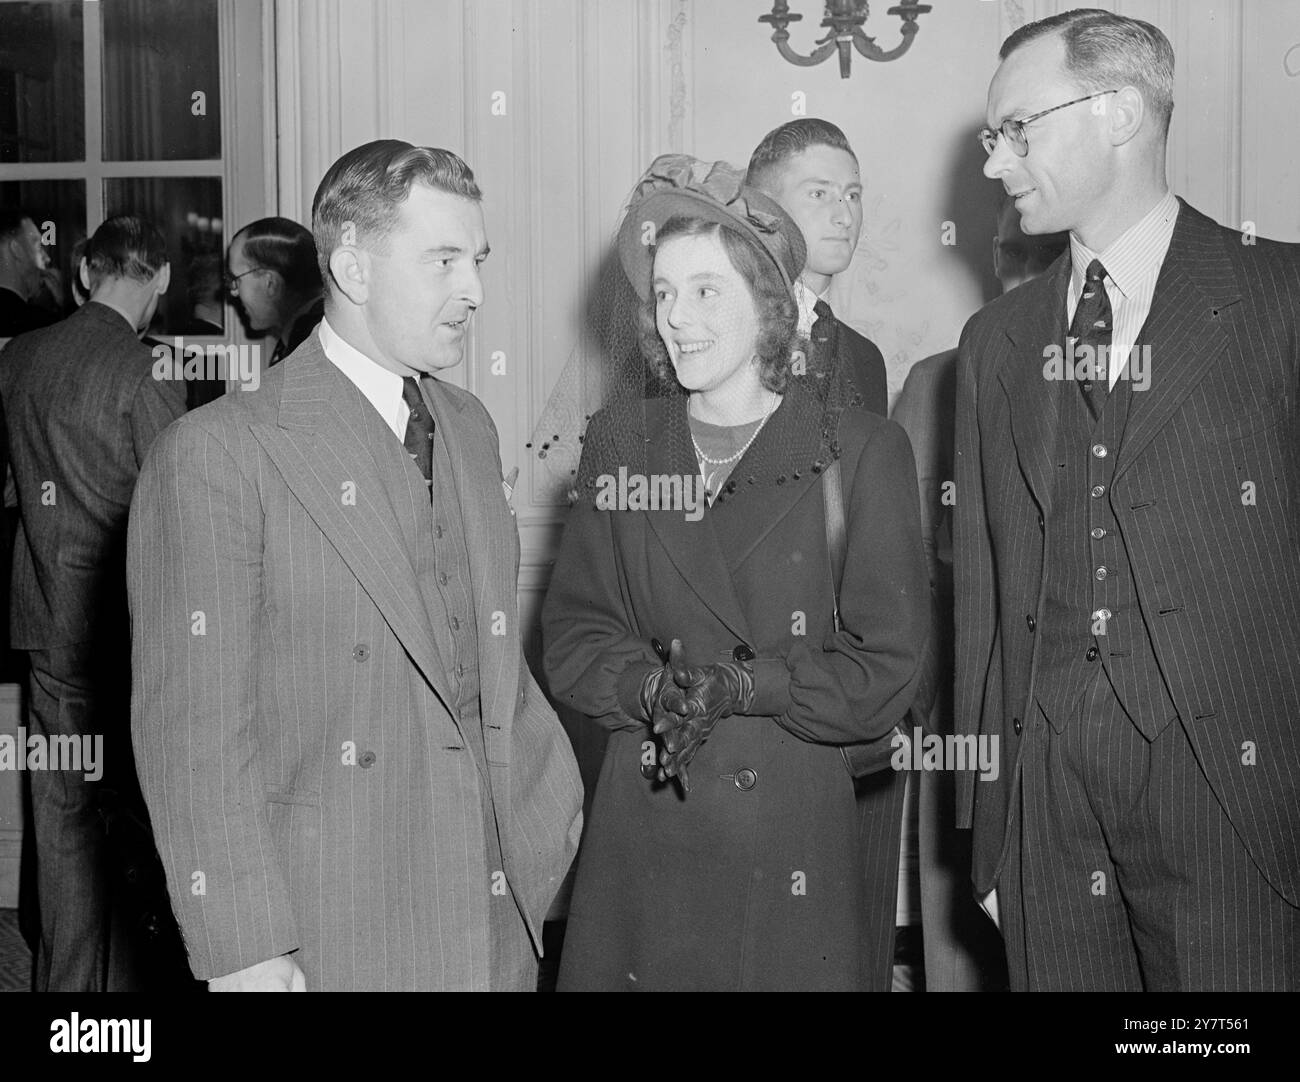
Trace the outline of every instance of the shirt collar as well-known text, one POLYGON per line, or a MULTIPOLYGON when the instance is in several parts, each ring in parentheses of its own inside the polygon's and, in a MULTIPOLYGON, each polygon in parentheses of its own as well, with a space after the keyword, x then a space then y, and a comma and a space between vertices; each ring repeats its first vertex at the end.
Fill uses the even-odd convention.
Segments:
POLYGON ((1110 280, 1126 298, 1132 296, 1146 277, 1157 273, 1167 253, 1179 210, 1178 199, 1168 190, 1146 215, 1117 238, 1102 253, 1095 252, 1083 245, 1074 234, 1070 234, 1072 280, 1077 285, 1083 282, 1087 266, 1095 259, 1100 260, 1110 280))
POLYGON ((815 306, 818 301, 824 301, 829 288, 821 294, 816 293, 808 287, 801 277, 795 279, 792 292, 797 304, 799 317, 798 321, 800 333, 806 337, 811 333, 811 328, 816 319, 815 306))
POLYGON ((372 404, 400 440, 405 426, 402 377, 379 365, 340 337, 330 325, 327 318, 322 317, 318 331, 321 344, 327 358, 349 378, 372 404))

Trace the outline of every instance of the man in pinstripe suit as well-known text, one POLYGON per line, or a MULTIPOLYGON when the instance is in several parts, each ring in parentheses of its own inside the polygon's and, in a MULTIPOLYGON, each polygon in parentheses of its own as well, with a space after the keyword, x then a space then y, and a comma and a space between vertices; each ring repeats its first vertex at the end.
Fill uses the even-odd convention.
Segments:
POLYGON ((961 778, 959 818, 974 827, 974 885, 1001 922, 1013 987, 1024 989, 1294 989, 1300 982, 1300 552, 1297 371, 1300 360, 1300 249, 1225 230, 1171 194, 1163 172, 1174 59, 1166 37, 1149 24, 1097 11, 1073 11, 1024 27, 1006 40, 988 98, 985 171, 1015 198, 1026 234, 1069 229, 1071 250, 1047 274, 990 304, 968 322, 960 346, 957 400, 955 542, 958 731, 999 737, 1005 760, 996 782, 961 778))
POLYGON ((519 539, 503 489, 495 428, 479 400, 434 376, 461 361, 468 320, 483 298, 478 267, 487 254, 479 190, 467 165, 451 152, 386 139, 351 150, 330 168, 316 193, 312 222, 329 297, 320 331, 264 377, 259 391, 227 395, 168 429, 145 465, 131 515, 129 581, 135 627, 133 729, 141 775, 192 967, 214 989, 531 989, 535 985, 543 919, 576 850, 582 793, 568 741, 522 659, 516 595, 519 539))

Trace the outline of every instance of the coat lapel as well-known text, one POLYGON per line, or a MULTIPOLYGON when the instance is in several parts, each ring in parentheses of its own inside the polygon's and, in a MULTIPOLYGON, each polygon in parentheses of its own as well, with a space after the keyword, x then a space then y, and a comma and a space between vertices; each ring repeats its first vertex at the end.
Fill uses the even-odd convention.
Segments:
POLYGON ((277 425, 255 424, 250 429, 275 465, 285 483, 355 575, 454 720, 454 700, 435 643, 410 555, 383 472, 406 468, 405 452, 360 390, 330 363, 317 343, 287 362, 277 425))
POLYGON ((1181 209, 1159 277, 1148 318, 1137 338, 1137 348, 1150 345, 1150 384, 1144 390, 1134 383, 1128 424, 1116 460, 1115 477, 1123 473, 1169 420, 1215 362, 1229 357, 1231 344, 1224 325, 1228 309, 1240 300, 1240 290, 1215 224, 1180 200, 1181 209))
MULTIPOLYGON (((718 506, 714 519, 715 530, 725 542, 729 567, 738 569, 775 527, 819 480, 822 474, 811 470, 811 462, 802 464, 798 478, 794 477, 793 462, 791 473, 783 483, 765 485, 759 498, 742 491, 737 493, 735 507, 740 516, 741 528, 737 531, 726 528, 737 524, 731 513, 732 503, 728 499, 718 506)), ((773 415, 746 457, 760 452, 765 441, 773 441, 783 448, 809 444, 805 435, 814 432, 823 424, 821 403, 792 384, 780 407, 773 415)), ((735 477, 740 478, 747 464, 743 458, 736 466, 735 477)))
MULTIPOLYGON (((739 640, 751 642, 752 638, 712 521, 713 509, 708 509, 698 521, 690 521, 682 510, 642 511, 684 581, 739 640)), ((689 440, 685 395, 647 400, 645 409, 646 431, 655 434, 647 444, 646 464, 649 475, 679 476, 684 479, 698 477, 698 467, 689 440), (682 415, 673 418, 675 423, 667 424, 667 411, 675 411, 682 415), (667 433, 679 434, 676 440, 667 439, 667 433)), ((738 473, 744 466, 743 458, 736 468, 738 473)))
POLYGON ((1022 471, 1043 513, 1050 509, 1054 480, 1053 467, 1060 413, 1060 381, 1046 378, 1044 370, 1047 360, 1044 351, 1050 346, 1064 347, 1067 328, 1065 320, 1066 298, 1070 275, 1068 251, 1044 278, 1021 288, 1032 291, 1018 307, 1016 315, 1004 329, 1010 342, 1010 354, 999 368, 998 377, 1009 400, 1012 439, 1022 471))

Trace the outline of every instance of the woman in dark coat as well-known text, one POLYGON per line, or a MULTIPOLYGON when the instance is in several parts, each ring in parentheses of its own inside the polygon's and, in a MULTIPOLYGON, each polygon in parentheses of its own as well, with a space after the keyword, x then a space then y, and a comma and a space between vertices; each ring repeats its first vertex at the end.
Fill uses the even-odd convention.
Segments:
POLYGON ((918 501, 910 444, 899 426, 855 406, 832 402, 838 381, 792 350, 797 317, 789 286, 804 262, 799 229, 773 202, 687 160, 660 158, 642 183, 619 238, 623 266, 645 302, 643 345, 650 373, 670 377, 653 395, 639 377, 623 400, 614 389, 587 431, 578 489, 543 612, 545 666, 553 695, 610 732, 584 839, 561 961, 560 990, 888 989, 896 877, 898 814, 876 817, 860 799, 841 747, 883 737, 908 711, 927 631, 928 591, 920 542, 918 501), (823 496, 825 467, 839 457, 847 535, 837 630, 823 496), (691 499, 703 478, 710 494, 707 508, 691 499))

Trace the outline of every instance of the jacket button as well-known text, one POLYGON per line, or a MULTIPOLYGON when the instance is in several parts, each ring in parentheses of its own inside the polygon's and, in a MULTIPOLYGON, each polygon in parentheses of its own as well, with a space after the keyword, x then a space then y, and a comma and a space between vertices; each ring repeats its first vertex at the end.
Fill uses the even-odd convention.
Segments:
POLYGON ((1106 530, 1101 527, 1093 527, 1090 532, 1091 537, 1096 540, 1100 540, 1106 536, 1106 530))
POLYGON ((1037 520, 1037 524, 1040 531, 1044 531, 1044 520, 1043 516, 1039 513, 1037 520))
POLYGON ((445 572, 440 572, 438 576, 438 582, 442 585, 446 586, 449 580, 448 576, 445 572))
POLYGON ((1021 735, 1023 727, 1020 718, 1013 718, 1013 728, 1014 732, 1017 736, 1021 735))
POLYGON ((757 774, 753 769, 747 768, 743 768, 736 773, 734 780, 734 784, 739 790, 746 791, 752 790, 756 785, 757 781, 757 774))
POLYGON ((1026 620, 1028 629, 1032 634, 1036 629, 1036 620, 1032 614, 1026 614, 1026 620))
POLYGON ((1087 651, 1085 657, 1088 662, 1096 661, 1099 655, 1099 651, 1095 645, 1091 645, 1087 651))
POLYGON ((748 644, 742 643, 733 648, 732 656, 735 661, 741 662, 754 660, 756 656, 752 648, 748 644))
POLYGON ((367 644, 362 643, 356 645, 352 651, 352 655, 355 661, 360 662, 366 661, 370 655, 370 650, 367 644))
POLYGON ((373 751, 367 750, 362 752, 358 758, 358 764, 363 768, 369 768, 374 765, 377 760, 376 754, 373 751))

